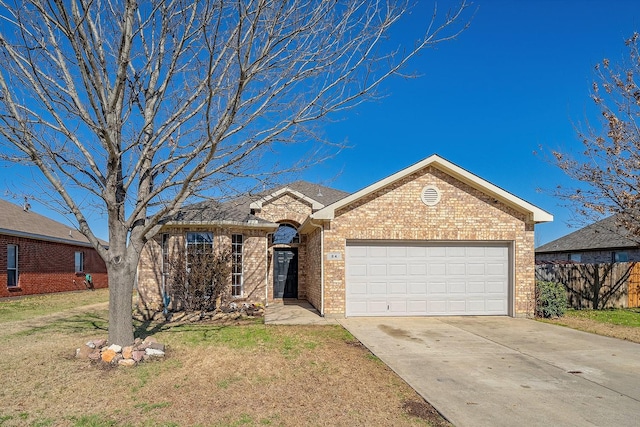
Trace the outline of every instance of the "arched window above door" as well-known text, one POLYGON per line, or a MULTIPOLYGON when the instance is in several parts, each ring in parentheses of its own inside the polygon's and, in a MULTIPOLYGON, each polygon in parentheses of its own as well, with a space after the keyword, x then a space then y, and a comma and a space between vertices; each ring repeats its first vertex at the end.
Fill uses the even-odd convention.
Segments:
POLYGON ((299 235, 296 228, 289 224, 280 224, 278 229, 272 236, 272 244, 295 244, 300 242, 299 235))

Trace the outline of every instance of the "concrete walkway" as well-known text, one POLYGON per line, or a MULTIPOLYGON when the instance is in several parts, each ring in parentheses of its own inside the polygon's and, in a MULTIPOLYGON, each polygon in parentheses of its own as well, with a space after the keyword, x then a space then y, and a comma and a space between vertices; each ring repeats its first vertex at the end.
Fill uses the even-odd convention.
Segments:
POLYGON ((436 408, 457 427, 472 426, 636 426, 640 424, 640 345, 525 319, 502 317, 442 317, 438 318, 357 318, 341 319, 340 323, 436 408))
POLYGON ((321 317, 318 311, 311 304, 306 301, 300 300, 284 300, 284 302, 272 303, 266 307, 264 316, 265 324, 288 325, 316 325, 339 324, 336 320, 331 318, 321 317))

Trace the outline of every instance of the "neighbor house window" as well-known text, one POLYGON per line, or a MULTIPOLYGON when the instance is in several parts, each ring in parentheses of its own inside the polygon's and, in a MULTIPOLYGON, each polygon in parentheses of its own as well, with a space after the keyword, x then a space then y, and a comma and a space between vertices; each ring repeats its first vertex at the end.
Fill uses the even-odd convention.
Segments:
POLYGON ((299 235, 295 227, 289 224, 280 224, 277 230, 272 236, 272 244, 294 244, 300 242, 299 235))
POLYGON ((627 252, 613 252, 612 255, 612 261, 615 262, 627 262, 629 261, 627 252))
POLYGON ((83 252, 75 252, 74 262, 75 266, 75 272, 83 272, 84 270, 84 256, 83 252))
POLYGON ((243 235, 239 234, 233 234, 232 237, 232 296, 237 297, 242 297, 243 293, 243 235))
POLYGON ((18 278, 19 274, 18 269, 18 246, 10 244, 7 247, 7 283, 8 287, 14 287, 18 286, 18 278))
POLYGON ((569 261, 571 261, 579 263, 581 262, 581 254, 579 253, 570 253, 568 257, 569 261))

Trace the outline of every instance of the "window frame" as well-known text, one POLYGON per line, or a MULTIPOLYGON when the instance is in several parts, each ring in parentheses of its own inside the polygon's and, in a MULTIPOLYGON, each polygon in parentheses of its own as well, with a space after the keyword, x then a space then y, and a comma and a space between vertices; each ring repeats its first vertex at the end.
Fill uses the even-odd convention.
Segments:
POLYGON ((277 230, 270 235, 270 241, 271 245, 278 245, 280 244, 291 245, 300 244, 300 236, 297 227, 291 224, 287 223, 280 223, 277 230), (295 233, 290 240, 286 241, 276 241, 276 235, 284 229, 288 229, 288 231, 295 231, 295 233))
POLYGON ((244 247, 244 236, 241 234, 231 234, 231 255, 232 259, 231 278, 231 296, 235 298, 241 298, 244 294, 243 278, 244 255, 243 251, 244 247))
POLYGON ((627 251, 613 251, 612 254, 612 262, 629 262, 629 256, 627 251), (620 259, 620 258, 624 258, 625 259, 620 259))
POLYGON ((185 237, 185 248, 186 268, 188 273, 191 267, 190 256, 190 248, 194 248, 195 253, 205 253, 205 251, 211 251, 208 253, 213 253, 214 249, 214 236, 213 232, 209 231, 187 231, 185 237), (190 240, 190 236, 194 236, 195 234, 200 236, 207 235, 208 241, 206 239, 200 240, 198 239, 190 240))
POLYGON ((84 252, 82 251, 75 251, 74 256, 74 270, 77 274, 78 273, 84 272, 84 252), (78 258, 79 260, 81 262, 78 262, 78 258))
POLYGON ((19 246, 16 244, 7 244, 7 288, 15 288, 19 287, 19 246), (13 262, 14 266, 10 267, 9 263, 10 257, 10 251, 14 252, 13 253, 13 262), (10 274, 11 271, 14 274, 10 274))

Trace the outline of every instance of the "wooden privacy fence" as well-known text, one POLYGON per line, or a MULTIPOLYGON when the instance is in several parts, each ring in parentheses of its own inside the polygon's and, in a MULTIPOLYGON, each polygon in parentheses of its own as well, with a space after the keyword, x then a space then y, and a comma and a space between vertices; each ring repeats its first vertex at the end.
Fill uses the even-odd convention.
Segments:
POLYGON ((542 264, 536 265, 536 280, 557 282, 561 283, 566 287, 569 304, 573 308, 593 308, 598 309, 614 307, 640 307, 640 263, 630 262, 622 263, 580 264, 575 263, 557 264, 542 264))

